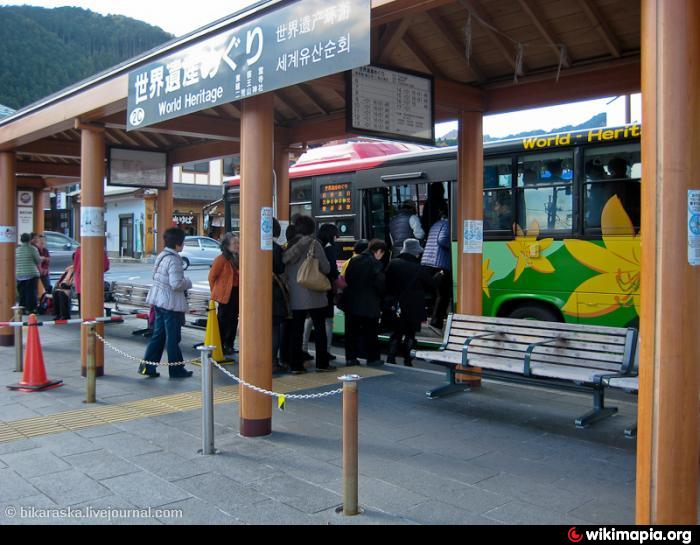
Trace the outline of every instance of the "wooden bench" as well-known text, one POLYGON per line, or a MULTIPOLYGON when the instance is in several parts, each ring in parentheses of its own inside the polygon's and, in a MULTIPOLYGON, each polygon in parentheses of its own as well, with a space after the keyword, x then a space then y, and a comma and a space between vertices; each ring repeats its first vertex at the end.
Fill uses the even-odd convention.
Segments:
POLYGON ((568 390, 590 392, 593 396, 593 410, 576 420, 576 427, 586 427, 617 412, 617 408, 605 406, 605 389, 610 386, 605 380, 616 382, 636 377, 636 369, 634 364, 637 341, 636 329, 600 327, 536 321, 461 315, 454 314, 448 318, 443 346, 437 351, 417 351, 414 356, 432 363, 447 367, 448 385, 427 393, 430 398, 436 398, 454 393, 468 391, 465 385, 459 384, 458 377, 470 368, 481 368, 483 377, 518 383, 568 390))
MULTIPOLYGON (((150 311, 150 306, 146 301, 151 286, 118 282, 114 282, 111 289, 112 297, 115 303, 115 307, 112 311, 113 314, 123 315, 143 313, 145 311, 150 311)), ((193 318, 186 326, 199 329, 206 328, 206 321, 208 316, 210 296, 209 292, 190 290, 188 293, 188 317, 193 318)), ((144 333, 148 330, 142 330, 134 333, 135 335, 144 333)))
MULTIPOLYGON (((627 376, 623 375, 603 378, 603 384, 607 387, 613 389, 621 390, 629 394, 637 395, 639 390, 639 379, 638 375, 639 361, 639 351, 637 347, 635 358, 635 363, 633 373, 627 376)), ((637 423, 625 431, 625 435, 629 438, 633 438, 637 436, 637 423)))

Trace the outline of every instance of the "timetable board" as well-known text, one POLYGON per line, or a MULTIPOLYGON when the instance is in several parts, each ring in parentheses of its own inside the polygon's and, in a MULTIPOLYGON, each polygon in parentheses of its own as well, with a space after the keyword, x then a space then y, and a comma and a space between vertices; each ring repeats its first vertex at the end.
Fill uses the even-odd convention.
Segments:
POLYGON ((431 145, 435 144, 434 109, 434 79, 429 76, 375 66, 367 66, 351 71, 349 77, 349 94, 352 98, 348 112, 348 131, 352 133, 431 145))

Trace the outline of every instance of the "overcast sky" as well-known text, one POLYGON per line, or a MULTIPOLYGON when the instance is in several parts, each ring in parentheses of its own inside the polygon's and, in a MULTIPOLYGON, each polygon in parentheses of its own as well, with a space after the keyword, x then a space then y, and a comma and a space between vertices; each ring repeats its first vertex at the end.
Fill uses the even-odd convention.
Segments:
MULTIPOLYGON (((1 4, 28 4, 51 8, 68 5, 82 7, 104 14, 119 14, 142 20, 159 27, 178 37, 218 19, 236 12, 243 8, 256 2, 256 0, 201 0, 197 2, 186 2, 179 0, 121 0, 117 1, 97 0, 28 0, 17 2, 11 2, 0 0, 1 4)), ((490 116, 485 119, 484 133, 496 137, 500 137, 529 130, 540 129, 548 130, 567 125, 574 125, 582 123, 599 113, 608 111, 609 125, 624 124, 624 105, 621 99, 608 106, 612 98, 608 99, 551 108, 547 108, 497 116, 490 116)), ((633 100, 632 121, 641 121, 640 100, 638 96, 633 100)), ((437 132, 438 138, 456 128, 456 123, 439 125, 437 132)))

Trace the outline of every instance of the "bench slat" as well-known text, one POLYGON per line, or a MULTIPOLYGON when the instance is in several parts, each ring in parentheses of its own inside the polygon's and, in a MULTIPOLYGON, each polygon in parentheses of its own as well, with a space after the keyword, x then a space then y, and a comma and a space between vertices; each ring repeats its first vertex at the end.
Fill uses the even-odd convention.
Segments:
MULTIPOLYGON (((617 328, 605 326, 595 326, 554 322, 530 321, 533 328, 549 330, 560 330, 564 332, 574 332, 598 334, 609 335, 619 335, 624 336, 628 333, 626 328, 617 328)), ((454 325, 461 323, 483 323, 500 325, 505 326, 521 326, 524 320, 508 318, 488 317, 466 315, 454 314, 452 318, 454 325)))
MULTIPOLYGON (((546 345, 537 347, 536 353, 559 355, 575 358, 579 357, 592 360, 621 362, 624 356, 623 351, 618 347, 611 347, 615 350, 605 350, 606 345, 598 345, 587 343, 578 343, 572 342, 562 346, 546 345)), ((477 339, 472 342, 471 346, 479 346, 517 351, 524 353, 531 344, 548 340, 546 338, 506 336, 499 340, 477 339)), ((461 351, 467 337, 451 336, 447 342, 451 345, 457 345, 461 351)))
POLYGON ((599 334, 581 333, 550 330, 545 334, 542 330, 522 325, 518 327, 512 326, 502 326, 495 324, 483 323, 479 324, 473 323, 452 323, 452 333, 457 334, 472 335, 476 332, 479 334, 490 332, 500 332, 518 335, 547 338, 560 337, 569 340, 576 341, 600 343, 615 345, 624 345, 626 340, 626 336, 616 336, 599 334))

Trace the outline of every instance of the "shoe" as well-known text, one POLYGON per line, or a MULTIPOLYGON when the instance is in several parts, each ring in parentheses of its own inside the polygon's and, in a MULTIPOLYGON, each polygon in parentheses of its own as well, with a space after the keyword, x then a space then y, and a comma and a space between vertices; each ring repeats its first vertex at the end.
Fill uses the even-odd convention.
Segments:
POLYGON ((337 368, 329 365, 328 367, 320 368, 316 368, 316 372, 323 373, 332 372, 337 370, 337 368))
POLYGON ((304 362, 312 361, 315 359, 312 355, 305 351, 303 351, 302 354, 302 358, 304 362))
POLYGON ((305 370, 307 369, 294 369, 290 371, 292 375, 303 375, 308 373, 309 372, 305 370))
POLYGON ((391 340, 389 344, 387 361, 386 364, 396 364, 396 358, 399 351, 400 341, 395 340, 391 340))
POLYGON ((280 365, 273 365, 272 372, 273 370, 273 376, 277 376, 282 375, 288 373, 288 368, 280 365))
POLYGON ((173 379, 183 379, 190 378, 194 375, 192 371, 183 371, 183 372, 173 375, 171 373, 170 378, 173 379))
POLYGON ((413 367, 413 359, 412 352, 417 348, 418 344, 416 340, 412 339, 407 339, 404 344, 404 367, 413 367))
POLYGON ((139 368, 138 373, 142 376, 144 376, 150 378, 158 378, 160 377, 160 373, 154 370, 155 371, 149 371, 147 366, 146 366, 142 364, 139 368))
POLYGON ((338 358, 334 355, 329 353, 329 358, 328 356, 329 361, 336 361, 337 359, 338 358))

